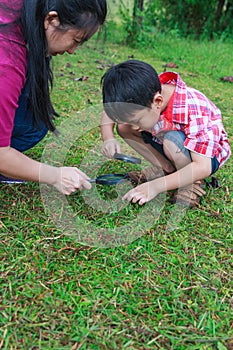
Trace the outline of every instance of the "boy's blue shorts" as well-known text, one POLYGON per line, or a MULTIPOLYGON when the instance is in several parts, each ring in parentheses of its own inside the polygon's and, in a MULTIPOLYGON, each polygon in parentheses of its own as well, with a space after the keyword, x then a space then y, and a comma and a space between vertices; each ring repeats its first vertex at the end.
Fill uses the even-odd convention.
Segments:
MULTIPOLYGON (((169 131, 164 135, 164 139, 167 139, 173 142, 181 151, 181 152, 191 160, 191 158, 190 151, 186 148, 184 146, 184 142, 186 137, 184 133, 181 131, 169 131)), ((163 147, 163 145, 155 142, 151 133, 146 131, 142 131, 141 133, 143 141, 148 144, 149 144, 167 159, 168 159, 164 152, 163 147)), ((210 175, 214 174, 218 169, 219 167, 219 163, 216 157, 216 156, 213 158, 211 158, 212 166, 212 171, 210 175)))

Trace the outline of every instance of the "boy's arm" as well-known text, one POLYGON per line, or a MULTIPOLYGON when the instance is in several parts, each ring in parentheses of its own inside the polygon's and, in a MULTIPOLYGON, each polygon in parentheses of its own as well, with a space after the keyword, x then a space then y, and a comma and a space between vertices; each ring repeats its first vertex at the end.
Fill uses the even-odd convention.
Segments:
POLYGON ((115 124, 107 115, 105 111, 103 111, 101 121, 101 127, 100 125, 101 131, 101 135, 103 142, 109 140, 113 139, 114 137, 114 128, 115 124))
POLYGON ((114 129, 115 123, 109 118, 105 112, 102 113, 101 124, 100 128, 101 130, 101 136, 103 141, 103 145, 102 150, 103 154, 109 158, 112 158, 115 153, 120 153, 121 151, 119 142, 115 139, 114 134, 114 129))
POLYGON ((192 161, 191 163, 172 174, 169 175, 164 178, 164 181, 161 181, 160 186, 160 193, 170 190, 176 189, 180 187, 184 187, 192 184, 199 180, 204 179, 211 174, 211 158, 195 153, 191 152, 192 161))
POLYGON ((126 193, 123 197, 124 200, 131 201, 134 203, 139 202, 140 206, 156 197, 160 193, 186 186, 190 185, 199 180, 204 179, 211 174, 211 158, 206 157, 196 153, 191 152, 192 162, 183 168, 169 175, 151 181, 138 186, 126 193))

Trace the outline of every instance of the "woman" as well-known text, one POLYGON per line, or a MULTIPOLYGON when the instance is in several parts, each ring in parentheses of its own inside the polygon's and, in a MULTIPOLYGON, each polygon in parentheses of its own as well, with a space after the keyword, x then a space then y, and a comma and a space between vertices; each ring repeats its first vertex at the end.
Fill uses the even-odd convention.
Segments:
POLYGON ((65 167, 57 168, 33 160, 22 153, 26 150, 31 148, 45 136, 48 130, 55 131, 53 120, 56 115, 51 103, 49 91, 52 86, 53 78, 50 66, 50 57, 67 52, 73 54, 77 47, 90 38, 96 33, 105 20, 107 12, 106 0, 2 0, 0 4, 0 174, 11 178, 32 181, 37 181, 52 185, 64 194, 70 194, 78 189, 89 189, 91 186, 86 175, 78 169, 73 167, 65 167))

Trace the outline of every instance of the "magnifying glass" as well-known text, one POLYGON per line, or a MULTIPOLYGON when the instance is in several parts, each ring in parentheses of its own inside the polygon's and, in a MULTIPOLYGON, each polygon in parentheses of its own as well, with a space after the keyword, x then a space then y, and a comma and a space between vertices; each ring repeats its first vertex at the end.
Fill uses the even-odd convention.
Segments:
POLYGON ((141 164, 141 160, 138 158, 119 153, 115 153, 113 157, 114 159, 130 163, 135 164, 141 164))
POLYGON ((116 185, 129 180, 129 178, 128 174, 105 174, 97 177, 98 178, 88 180, 89 182, 98 184, 103 185, 107 185, 111 186, 112 185, 116 185))
POLYGON ((27 182, 24 180, 19 180, 11 178, 5 177, 5 176, 0 174, 0 183, 7 184, 24 184, 27 182))
MULTIPOLYGON (((98 184, 103 185, 116 185, 126 181, 130 180, 129 175, 127 174, 119 174, 110 173, 112 174, 107 174, 101 175, 94 179, 90 179, 89 182, 98 184)), ((138 158, 119 153, 115 153, 113 157, 114 159, 130 163, 135 164, 141 164, 141 160, 138 158)))

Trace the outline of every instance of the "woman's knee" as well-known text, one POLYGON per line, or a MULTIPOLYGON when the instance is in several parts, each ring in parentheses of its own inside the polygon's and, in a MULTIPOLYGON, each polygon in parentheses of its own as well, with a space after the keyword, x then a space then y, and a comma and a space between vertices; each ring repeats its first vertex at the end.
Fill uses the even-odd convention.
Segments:
POLYGON ((32 130, 25 128, 25 130, 21 129, 17 130, 14 131, 16 132, 12 135, 11 142, 11 147, 21 152, 23 152, 32 148, 37 144, 46 136, 48 131, 46 127, 42 128, 44 129, 32 129, 32 130))

